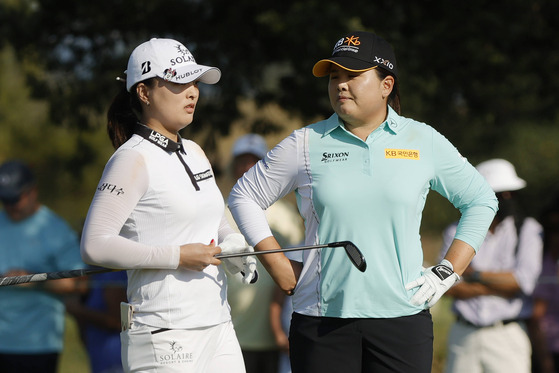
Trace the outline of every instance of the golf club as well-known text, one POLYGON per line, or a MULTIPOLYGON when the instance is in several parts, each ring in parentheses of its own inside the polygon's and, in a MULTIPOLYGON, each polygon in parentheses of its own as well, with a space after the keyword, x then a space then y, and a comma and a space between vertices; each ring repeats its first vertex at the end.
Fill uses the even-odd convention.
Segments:
POLYGON ((119 269, 99 268, 95 268, 93 269, 83 269, 63 271, 43 273, 39 273, 33 274, 16 276, 4 277, 0 277, 0 286, 7 286, 20 284, 24 283, 35 282, 39 282, 49 280, 53 280, 78 277, 101 273, 116 271, 120 271, 119 269))
MULTIPOLYGON (((286 248, 264 251, 223 254, 219 254, 214 257, 221 259, 246 256, 268 254, 273 253, 304 250, 343 247, 347 255, 354 266, 362 272, 366 270, 367 265, 364 257, 360 250, 350 241, 341 241, 326 244, 305 246, 286 248)), ((7 286, 25 283, 78 277, 96 274, 124 270, 122 269, 112 269, 99 267, 99 268, 82 269, 32 274, 16 276, 0 277, 0 286, 7 286)))
POLYGON ((250 252, 246 252, 225 254, 218 254, 214 257, 221 259, 254 255, 260 255, 274 253, 294 251, 327 248, 343 247, 344 248, 349 259, 356 268, 362 272, 366 270, 367 265, 364 257, 360 250, 350 241, 342 241, 325 244, 303 246, 288 248, 284 248, 272 250, 250 252))

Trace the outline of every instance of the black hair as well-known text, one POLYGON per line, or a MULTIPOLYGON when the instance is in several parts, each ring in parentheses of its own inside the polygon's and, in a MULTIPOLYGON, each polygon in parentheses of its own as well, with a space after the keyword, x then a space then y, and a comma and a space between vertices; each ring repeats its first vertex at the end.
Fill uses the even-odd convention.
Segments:
POLYGON ((391 93, 388 98, 388 104, 393 108, 396 113, 400 115, 401 111, 400 103, 400 99, 398 85, 398 80, 396 76, 387 70, 383 68, 376 68, 375 70, 380 80, 386 79, 385 78, 390 75, 394 78, 394 85, 392 89, 391 93))
MULTIPOLYGON (((142 107, 135 88, 140 82, 131 87, 130 92, 128 92, 125 85, 115 97, 108 110, 107 117, 107 132, 114 148, 117 149, 129 139, 133 135, 138 122, 138 116, 142 111, 142 107)), ((151 78, 142 82, 150 88, 155 84, 155 78, 151 78)))

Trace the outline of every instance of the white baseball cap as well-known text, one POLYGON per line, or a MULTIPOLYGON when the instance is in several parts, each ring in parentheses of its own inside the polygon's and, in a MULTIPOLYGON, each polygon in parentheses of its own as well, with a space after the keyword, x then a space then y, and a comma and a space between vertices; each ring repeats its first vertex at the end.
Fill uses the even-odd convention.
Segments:
POLYGON ((158 77, 175 83, 184 84, 197 80, 207 84, 214 84, 218 82, 221 76, 221 72, 218 68, 197 64, 193 56, 187 48, 181 43, 172 39, 164 39, 152 38, 152 39, 137 46, 130 56, 125 74, 127 75, 126 80, 127 91, 129 91, 134 84, 153 77, 158 77))
POLYGON ((507 191, 515 191, 524 188, 526 185, 526 181, 518 177, 516 173, 515 168, 511 163, 503 159, 493 159, 482 162, 475 167, 487 181, 495 193, 507 191))
POLYGON ((268 151, 267 145, 263 137, 259 135, 255 134, 248 134, 239 138, 234 144, 232 152, 233 157, 243 154, 252 154, 256 156, 261 159, 264 158, 268 151))

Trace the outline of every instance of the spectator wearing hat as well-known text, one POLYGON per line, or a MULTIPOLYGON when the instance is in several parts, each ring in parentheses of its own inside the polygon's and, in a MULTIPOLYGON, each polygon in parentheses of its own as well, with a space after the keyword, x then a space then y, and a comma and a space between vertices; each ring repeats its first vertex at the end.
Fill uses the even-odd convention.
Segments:
MULTIPOLYGON (((38 191, 34 175, 26 164, 18 160, 10 160, 0 165, 0 199, 4 208, 0 213, 0 276, 16 276, 37 273, 79 269, 85 267, 80 257, 78 236, 61 217, 39 202, 38 191)), ((76 292, 76 279, 70 279, 24 284, 14 286, 0 287, 0 371, 4 373, 47 372, 56 373, 58 360, 63 347, 65 307, 61 295, 76 292)))
MULTIPOLYGON (((259 276, 257 283, 250 285, 243 284, 240 280, 239 275, 228 275, 228 299, 231 306, 231 315, 243 354, 247 373, 274 373, 278 371, 279 360, 287 349, 287 338, 283 332, 283 338, 277 339, 271 326, 269 308, 275 291, 278 287, 259 261, 256 266, 259 276)), ((266 216, 274 235, 282 247, 294 246, 300 243, 303 237, 302 221, 295 208, 287 201, 282 199, 270 206, 266 211, 266 216)), ((236 140, 232 149, 231 171, 235 181, 265 156, 268 151, 267 144, 262 136, 253 133, 242 136, 236 140)), ((227 209, 229 220, 232 226, 236 228, 235 222, 227 209)))
POLYGON ((290 359, 293 373, 324 372, 355 373, 389 371, 424 373, 431 372, 433 349, 433 324, 429 310, 456 281, 474 256, 486 233, 497 209, 495 194, 479 173, 446 138, 429 125, 401 116, 398 83, 400 78, 393 49, 385 39, 370 32, 354 31, 344 35, 333 44, 332 54, 314 64, 313 73, 316 77, 328 77, 328 96, 334 113, 328 118, 296 130, 267 153, 265 157, 242 176, 233 188, 228 201, 233 215, 241 231, 257 251, 275 250, 281 246, 271 231, 263 211, 288 193, 295 191, 299 211, 305 221, 305 245, 317 245, 349 240, 359 248, 367 260, 367 271, 361 272, 351 264, 343 250, 331 249, 304 250, 302 263, 291 261, 282 252, 259 256, 261 261, 283 291, 291 295, 293 310, 289 337, 290 359), (441 262, 427 269, 423 268, 423 253, 419 234, 423 208, 429 191, 436 191, 452 202, 462 213, 460 225, 449 252, 441 262))
MULTIPOLYGON (((504 159, 493 159, 480 163, 476 168, 484 176, 496 194, 499 201, 499 209, 477 254, 463 274, 463 279, 445 294, 453 298, 452 311, 457 317, 448 334, 447 364, 446 373, 482 372, 509 372, 528 373, 531 369, 531 345, 526 322, 532 314, 531 296, 541 271, 542 255, 542 226, 533 218, 524 216, 517 201, 517 191, 526 187, 526 182, 518 176, 513 165, 504 159)), ((441 255, 445 254, 457 228, 457 222, 444 229, 441 255)))

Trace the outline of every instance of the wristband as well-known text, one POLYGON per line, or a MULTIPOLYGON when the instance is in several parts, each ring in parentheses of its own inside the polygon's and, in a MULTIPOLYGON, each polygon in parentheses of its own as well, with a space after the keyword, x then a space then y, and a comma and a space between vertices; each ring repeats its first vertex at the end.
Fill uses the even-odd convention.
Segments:
POLYGON ((451 267, 448 266, 444 264, 440 264, 435 266, 431 269, 433 273, 443 281, 454 273, 451 267))

